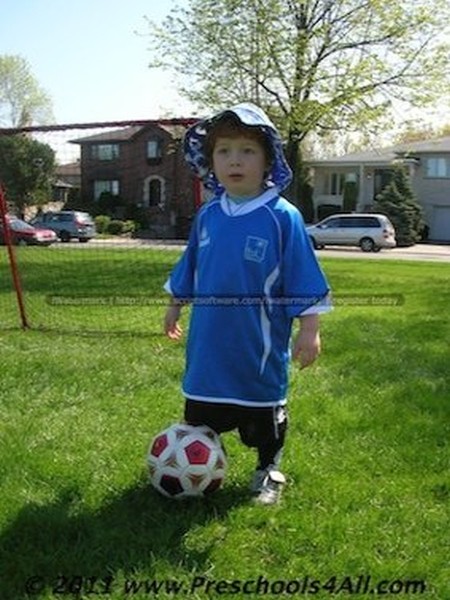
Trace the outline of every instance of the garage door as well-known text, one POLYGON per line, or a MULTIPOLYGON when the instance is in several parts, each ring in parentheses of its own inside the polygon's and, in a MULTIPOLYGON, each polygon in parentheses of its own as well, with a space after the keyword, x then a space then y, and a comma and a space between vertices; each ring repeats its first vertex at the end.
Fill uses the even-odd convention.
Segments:
POLYGON ((432 223, 430 228, 429 239, 437 241, 450 241, 450 207, 444 206, 433 206, 433 216, 432 223))

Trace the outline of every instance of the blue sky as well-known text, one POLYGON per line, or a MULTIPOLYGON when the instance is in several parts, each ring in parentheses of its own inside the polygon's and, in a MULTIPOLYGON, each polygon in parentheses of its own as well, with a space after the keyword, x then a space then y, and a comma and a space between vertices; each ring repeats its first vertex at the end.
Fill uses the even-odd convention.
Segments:
POLYGON ((168 116, 178 117, 189 116, 194 112, 186 101, 177 96, 170 73, 156 72, 147 68, 150 58, 147 39, 144 35, 148 30, 145 16, 160 22, 175 4, 175 0, 75 0, 71 2, 60 0, 1 0, 0 39, 0 54, 20 55, 27 60, 36 79, 52 98, 56 123, 71 123, 153 118, 168 116))

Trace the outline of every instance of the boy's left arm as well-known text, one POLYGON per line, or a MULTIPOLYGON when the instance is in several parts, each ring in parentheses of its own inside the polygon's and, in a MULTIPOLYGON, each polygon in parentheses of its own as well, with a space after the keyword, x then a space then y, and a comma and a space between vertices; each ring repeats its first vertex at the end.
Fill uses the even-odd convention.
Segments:
POLYGON ((300 324, 300 328, 293 341, 292 355, 294 360, 299 360, 302 369, 312 364, 320 354, 321 347, 319 327, 319 314, 309 314, 304 316, 299 317, 300 324))

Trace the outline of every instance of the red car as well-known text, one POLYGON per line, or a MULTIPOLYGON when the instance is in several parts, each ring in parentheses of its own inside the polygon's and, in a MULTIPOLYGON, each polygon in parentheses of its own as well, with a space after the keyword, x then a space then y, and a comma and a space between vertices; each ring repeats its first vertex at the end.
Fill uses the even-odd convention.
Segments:
MULTIPOLYGON (((8 223, 12 241, 15 245, 34 245, 47 246, 57 241, 57 237, 56 233, 48 229, 40 229, 36 228, 22 220, 12 216, 7 216, 6 219, 8 223)), ((5 237, 4 235, 2 222, 0 219, 0 243, 5 245, 5 237)))

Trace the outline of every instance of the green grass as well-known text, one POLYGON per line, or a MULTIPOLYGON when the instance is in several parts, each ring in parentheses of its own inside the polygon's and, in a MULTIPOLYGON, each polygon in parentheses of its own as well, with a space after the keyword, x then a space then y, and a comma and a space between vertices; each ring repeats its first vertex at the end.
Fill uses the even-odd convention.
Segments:
MULTIPOLYGON (((115 600, 126 598, 260 598, 262 594, 227 591, 212 581, 257 580, 260 576, 273 584, 266 597, 280 596, 280 581, 291 582, 287 597, 303 597, 299 581, 307 577, 331 584, 311 597, 376 597, 357 588, 358 576, 371 576, 370 587, 381 581, 425 580, 427 593, 383 594, 387 597, 449 599, 450 412, 449 407, 449 267, 445 264, 327 259, 323 263, 340 306, 322 319, 323 356, 312 368, 301 372, 293 365, 290 398, 290 430, 283 463, 289 482, 280 507, 254 507, 246 489, 255 461, 253 452, 240 444, 234 434, 225 435, 230 465, 225 487, 206 501, 170 502, 149 488, 145 467, 145 453, 152 435, 181 417, 183 403, 179 388, 183 367, 184 346, 160 335, 164 307, 160 304, 133 307, 53 307, 44 298, 52 294, 160 296, 160 288, 178 253, 171 251, 140 251, 130 265, 123 251, 105 251, 100 264, 88 250, 24 249, 20 257, 33 322, 46 330, 5 330, 0 335, 0 599, 9 600, 104 597, 115 600), (173 591, 125 593, 126 582, 142 582, 170 580, 186 586, 178 595, 173 591), (351 306, 348 294, 360 297, 375 294, 401 294, 404 304, 393 306, 351 306), (351 577, 354 594, 331 593, 335 575, 337 584, 351 577), (26 581, 40 576, 34 583, 43 590, 27 596, 26 581), (196 577, 205 577, 204 586, 188 589, 196 577), (75 595, 79 581, 83 578, 82 594, 75 595)), ((18 322, 9 283, 2 278, 0 296, 1 320, 6 328, 18 322)))
MULTIPOLYGON (((152 316, 156 307, 165 297, 162 287, 173 263, 175 253, 145 249, 90 247, 82 244, 66 248, 59 246, 47 248, 26 247, 17 249, 17 261, 20 267, 20 276, 24 290, 24 298, 28 320, 33 327, 65 331, 148 332, 153 323, 152 316), (127 301, 129 306, 117 305, 120 301, 127 301), (137 303, 140 309, 138 314, 134 309, 137 303), (89 302, 89 307, 82 302, 89 302)), ((0 256, 0 327, 19 323, 6 254, 2 252, 0 256)))

